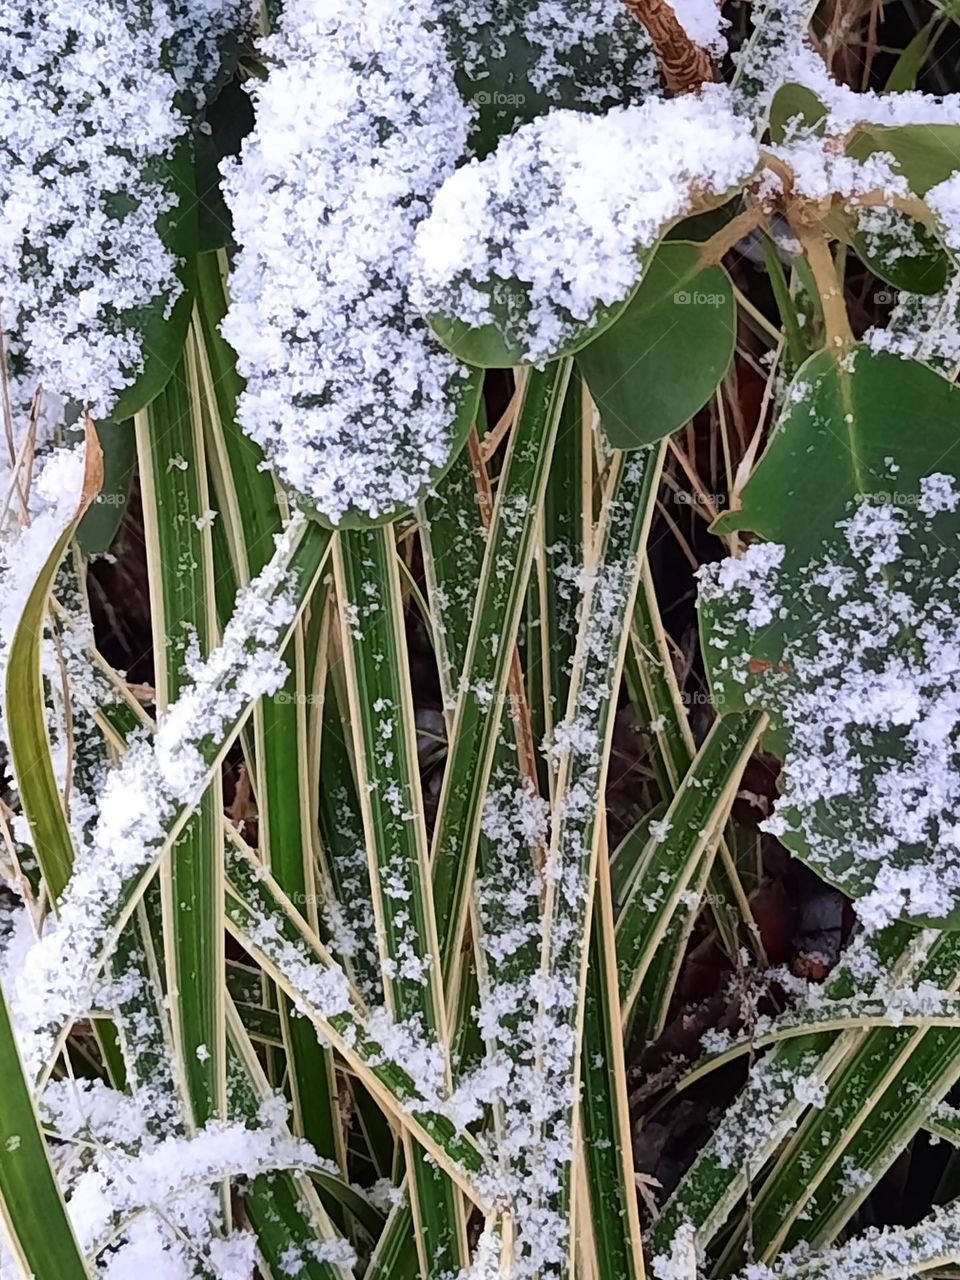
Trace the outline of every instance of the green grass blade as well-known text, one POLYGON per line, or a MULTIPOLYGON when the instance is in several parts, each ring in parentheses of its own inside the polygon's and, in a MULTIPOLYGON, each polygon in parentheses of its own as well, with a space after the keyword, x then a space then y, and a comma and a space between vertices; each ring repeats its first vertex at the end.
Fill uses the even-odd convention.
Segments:
MULTIPOLYGON (((941 1083, 944 1092, 960 1072, 960 1036, 955 1032, 917 1030, 917 1020, 906 1016, 902 1027, 869 1030, 830 1081, 825 1103, 807 1114, 755 1197, 751 1215, 752 1248, 760 1258, 771 1258, 788 1240, 809 1239, 828 1244, 830 1237, 817 1232, 817 1204, 859 1202, 894 1157, 919 1128, 941 1083)), ((920 1003, 930 1012, 929 988, 955 989, 960 982, 960 937, 944 933, 936 939, 916 977, 920 1003)), ((746 1228, 741 1227, 725 1250, 723 1265, 737 1266, 737 1250, 746 1228)), ((876 1003, 896 1009, 888 991, 879 991, 876 1003)), ((854 1019, 851 1024, 866 1031, 870 1021, 854 1019)))
POLYGON ((541 647, 546 656, 544 667, 547 678, 544 697, 546 716, 544 737, 549 738, 557 721, 562 718, 566 708, 577 634, 578 577, 584 562, 585 547, 591 525, 589 453, 592 435, 584 422, 583 379, 575 365, 568 386, 559 425, 550 474, 543 501, 543 537, 544 595, 541 619, 541 647))
POLYGON ((482 1146, 465 1130, 458 1129, 443 1111, 442 1098, 425 1094, 404 1063, 404 1054, 382 1013, 372 1022, 351 992, 343 972, 276 885, 237 841, 228 846, 228 877, 227 920, 229 930, 322 1033, 397 1126, 407 1130, 480 1207, 488 1207, 474 1179, 485 1167, 487 1156, 482 1146))
POLYGON ((490 772, 534 547, 537 522, 572 362, 564 358, 541 371, 529 370, 521 404, 498 487, 454 719, 432 845, 433 885, 444 985, 448 1000, 453 994, 453 981, 465 926, 485 789, 490 772))
POLYGON ((619 917, 617 928, 618 969, 624 1018, 628 1016, 652 960, 673 915, 706 856, 715 849, 737 791, 743 770, 758 742, 767 720, 764 714, 729 716, 715 721, 688 774, 686 784, 677 791, 661 823, 652 832, 643 853, 629 897, 619 917))
POLYGON ((461 675, 464 668, 486 544, 486 532, 481 513, 474 459, 478 459, 479 446, 473 436, 434 491, 422 501, 416 513, 423 552, 438 670, 445 709, 449 719, 455 709, 461 675))
MULTIPOLYGON (((245 1209, 256 1234, 260 1252, 271 1274, 277 1280, 290 1273, 292 1267, 307 1280, 353 1280, 349 1259, 351 1252, 332 1224, 306 1174, 280 1171, 269 1176, 261 1175, 252 1180, 245 1198, 245 1209), (317 1246, 329 1252, 329 1260, 319 1256, 317 1246)), ((274 1096, 257 1057, 246 1036, 236 1007, 228 1002, 226 1012, 231 1059, 231 1112, 248 1123, 255 1122, 259 1107, 274 1096)))
MULTIPOLYGON (((191 686, 187 665, 191 645, 205 658, 217 642, 210 508, 195 362, 189 349, 161 392, 135 420, 150 590, 158 713, 162 713, 191 686)), ((195 810, 171 849, 161 874, 164 926, 164 952, 174 1037, 185 1078, 194 1123, 199 1127, 226 1112, 226 1049, 223 995, 225 981, 222 913, 224 896, 221 822, 222 798, 219 775, 214 773, 195 810)))
POLYGON ((324 922, 331 934, 333 948, 366 1002, 375 1005, 383 996, 363 821, 350 754, 346 739, 349 729, 341 716, 333 680, 328 678, 322 713, 320 757, 319 822, 325 864, 332 892, 330 901, 325 904, 324 922))
MULTIPOLYGON (((450 1079, 446 1021, 418 763, 399 574, 392 528, 344 533, 335 547, 334 560, 350 714, 353 726, 358 787, 370 866, 370 880, 387 1004, 392 1016, 416 1037, 423 1037, 425 1053, 438 1046, 444 1062, 447 1087, 450 1079)), ((411 1200, 424 1277, 468 1265, 465 1222, 460 1196, 452 1182, 426 1160, 423 1151, 407 1143, 411 1200)))
POLYGON ((50 754, 40 662, 41 646, 51 590, 61 559, 87 506, 99 491, 102 478, 102 454, 90 421, 85 428, 85 456, 83 480, 75 512, 56 538, 25 603, 10 646, 4 694, 11 758, 23 810, 29 825, 34 849, 52 902, 56 904, 68 882, 74 861, 74 848, 50 754))
MULTIPOLYGON (((549 1029, 548 1069, 543 1079, 544 1092, 554 1102, 541 1129, 540 1144, 554 1143, 558 1132, 569 1131, 575 1151, 580 1125, 571 1102, 578 1094, 581 1075, 580 1046, 593 895, 602 825, 603 802, 616 702, 643 552, 658 489, 663 450, 662 446, 629 456, 613 455, 600 520, 587 562, 588 582, 582 606, 566 716, 555 736, 557 778, 552 835, 547 865, 541 969, 543 989, 554 993, 552 1004, 540 1004, 539 1015, 549 1029)), ((544 1195, 543 1213, 559 1223, 569 1223, 573 1199, 571 1163, 560 1161, 544 1195)), ((569 1268, 573 1265, 574 1234, 568 1230, 569 1268)), ((558 1275, 569 1269, 558 1261, 558 1275)))
MULTIPOLYGON (((154 795, 156 826, 148 838, 138 841, 136 858, 128 858, 124 876, 105 893, 97 881, 94 893, 85 884, 74 894, 69 886, 63 897, 59 930, 34 944, 37 974, 48 974, 52 1000, 30 1010, 31 1027, 37 1034, 34 1050, 52 1049, 65 1021, 84 1008, 100 969, 115 944, 116 937, 155 872, 159 859, 178 837, 202 793, 249 715, 257 691, 249 686, 249 668, 277 659, 322 569, 329 546, 330 533, 319 526, 295 517, 283 536, 268 568, 251 586, 242 601, 242 613, 228 631, 225 642, 198 672, 196 682, 169 714, 176 717, 178 750, 185 750, 200 774, 188 799, 167 788, 155 746, 145 743, 110 774, 109 785, 121 791, 128 785, 139 792, 147 781, 157 782, 154 795)), ((97 862, 100 836, 95 836, 90 848, 84 850, 85 865, 97 862)))
MULTIPOLYGON (((819 1096, 833 1072, 858 1044, 864 1032, 850 1031, 790 1039, 774 1046, 755 1068, 745 1089, 727 1110, 718 1129, 702 1149, 652 1227, 650 1244, 652 1252, 668 1256, 680 1234, 692 1227, 699 1245, 704 1249, 726 1221, 754 1175, 758 1173, 796 1127, 811 1099, 819 1096)), ((866 992, 884 988, 887 982, 908 980, 924 960, 934 935, 921 935, 899 923, 851 946, 825 984, 825 996, 838 999, 847 998, 859 989, 866 992)))
POLYGON ((25 1275, 40 1280, 90 1280, 90 1274, 75 1238, 49 1156, 30 1089, 26 1080, 6 1002, 0 991, 0 1068, 4 1084, 3 1104, 0 1108, 0 1210, 3 1214, 8 1242, 25 1275))
POLYGON ((581 1106, 586 1183, 589 1189, 594 1244, 601 1276, 628 1280, 643 1280, 644 1272, 632 1149, 628 1093, 617 975, 613 909, 608 869, 602 849, 597 868, 597 887, 592 920, 584 1009, 582 1067, 583 1092, 581 1106))

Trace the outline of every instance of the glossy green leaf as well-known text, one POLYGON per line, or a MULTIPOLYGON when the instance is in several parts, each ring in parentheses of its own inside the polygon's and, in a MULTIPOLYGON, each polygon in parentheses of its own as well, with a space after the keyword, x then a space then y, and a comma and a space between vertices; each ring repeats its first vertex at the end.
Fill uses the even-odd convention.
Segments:
POLYGON ((907 125, 894 126, 864 125, 858 127, 847 143, 847 154, 859 160, 864 160, 876 153, 885 153, 894 156, 896 170, 905 176, 912 191, 921 196, 926 195, 930 188, 946 180, 960 168, 960 125, 951 124, 935 125, 907 125))
POLYGON ((576 40, 547 41, 548 16, 532 20, 529 5, 522 0, 504 0, 479 12, 457 4, 443 4, 440 13, 461 97, 476 108, 470 140, 471 153, 484 156, 494 149, 498 140, 520 125, 556 107, 600 112, 621 104, 638 101, 658 83, 658 71, 644 30, 626 9, 616 12, 612 22, 598 24, 590 0, 570 0, 561 19, 564 30, 579 33, 576 40))
POLYGON ((82 518, 77 530, 77 541, 85 555, 94 556, 108 551, 125 516, 136 462, 136 442, 133 424, 129 422, 120 423, 101 421, 94 424, 103 456, 103 482, 100 492, 82 518))
POLYGON ((937 237, 919 222, 902 213, 885 209, 885 229, 877 233, 864 228, 869 226, 870 211, 865 211, 856 218, 849 233, 849 240, 856 253, 875 275, 898 290, 925 295, 938 294, 945 286, 950 270, 950 258, 937 237), (886 228, 892 218, 896 230, 891 231, 886 228))
POLYGON ((820 133, 828 110, 818 96, 804 84, 786 83, 778 89, 771 104, 769 115, 770 140, 778 145, 789 137, 793 131, 811 131, 820 133))
POLYGON ((709 399, 729 367, 736 341, 736 313, 732 282, 722 265, 700 267, 699 246, 689 242, 664 242, 651 260, 639 287, 618 319, 580 350, 576 358, 601 417, 604 433, 612 447, 631 450, 654 442, 685 425, 709 399))

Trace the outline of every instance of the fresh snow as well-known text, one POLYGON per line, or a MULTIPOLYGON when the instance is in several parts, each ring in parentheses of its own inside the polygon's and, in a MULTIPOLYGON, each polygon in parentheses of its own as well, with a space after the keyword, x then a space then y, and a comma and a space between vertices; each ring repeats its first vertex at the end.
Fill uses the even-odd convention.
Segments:
POLYGON ((735 114, 728 88, 707 85, 701 94, 614 109, 602 116, 557 109, 515 130, 488 158, 461 166, 442 186, 416 236, 418 276, 413 296, 424 313, 439 312, 478 327, 496 318, 528 361, 542 361, 554 355, 600 308, 623 302, 642 278, 642 251, 652 249, 671 222, 698 205, 736 189, 758 166, 758 150, 748 124, 735 114))
POLYGON ((151 160, 168 158, 186 123, 174 108, 175 81, 160 65, 159 50, 174 30, 163 0, 138 4, 109 0, 86 12, 70 0, 41 0, 36 5, 3 5, 0 21, 0 296, 14 367, 58 393, 106 413, 120 390, 133 381, 143 359, 132 311, 161 299, 170 308, 181 290, 172 254, 164 247, 154 226, 159 215, 172 208, 174 197, 147 168, 151 160))
POLYGON ((910 506, 864 498, 836 528, 840 539, 832 551, 788 571, 780 562, 784 549, 756 544, 741 559, 704 567, 700 572, 702 602, 724 599, 724 611, 715 621, 715 670, 721 682, 743 683, 748 704, 770 707, 788 735, 780 797, 764 829, 804 848, 806 856, 829 881, 854 880, 865 890, 856 903, 859 917, 873 930, 900 916, 944 916, 960 905, 960 651, 956 639, 956 602, 960 581, 955 565, 956 534, 949 521, 960 501, 954 478, 938 471, 922 478, 910 506), (749 646, 766 627, 784 624, 788 634, 777 664, 748 684, 749 646))
POLYGON ((276 34, 261 42, 262 53, 273 63, 267 82, 252 82, 256 129, 245 141, 240 162, 225 164, 225 191, 240 248, 230 279, 232 303, 223 327, 249 383, 238 408, 243 429, 262 445, 282 480, 336 523, 350 510, 375 516, 412 501, 450 454, 452 426, 467 385, 467 371, 443 349, 409 299, 414 232, 439 184, 450 174, 465 150, 470 113, 459 97, 429 0, 397 5, 387 0, 296 0, 286 5, 276 34), (356 69, 374 64, 359 90, 356 69))

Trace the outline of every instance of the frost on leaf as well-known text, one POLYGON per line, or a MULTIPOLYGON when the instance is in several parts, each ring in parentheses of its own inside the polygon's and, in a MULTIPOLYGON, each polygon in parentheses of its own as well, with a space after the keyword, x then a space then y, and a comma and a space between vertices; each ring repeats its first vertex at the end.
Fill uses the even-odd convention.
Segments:
POLYGON ((742 559, 706 568, 701 575, 701 601, 708 611, 712 678, 717 699, 768 709, 786 748, 780 800, 765 826, 825 877, 858 897, 858 913, 871 929, 900 916, 948 918, 960 907, 960 651, 955 623, 960 595, 960 493, 953 475, 935 471, 914 482, 897 480, 897 465, 891 456, 890 493, 863 495, 835 525, 820 553, 808 558, 770 544, 753 546, 742 559))
POLYGON ((0 293, 14 369, 58 394, 89 404, 95 414, 107 413, 121 389, 133 383, 143 363, 139 328, 144 310, 158 304, 169 312, 181 290, 174 257, 157 233, 157 219, 171 210, 176 202, 162 165, 151 170, 151 162, 168 159, 186 123, 173 108, 176 82, 160 64, 160 50, 173 31, 166 3, 108 0, 88 12, 64 0, 44 0, 28 6, 5 5, 0 18, 0 293))
POLYGON ((451 454, 457 417, 471 387, 467 371, 442 348, 408 300, 413 235, 435 191, 465 151, 470 112, 461 104, 430 0, 399 6, 379 0, 347 5, 344 0, 300 0, 286 6, 277 33, 261 43, 271 67, 269 79, 252 87, 257 121, 238 162, 226 166, 225 193, 241 248, 231 278, 232 304, 223 329, 249 382, 238 409, 243 429, 262 446, 282 478, 334 523, 352 511, 374 518, 411 503, 451 454))
POLYGON ((543 362, 584 338, 601 310, 625 303, 643 275, 645 252, 653 249, 669 225, 684 214, 721 198, 752 174, 759 154, 748 127, 733 112, 729 89, 706 85, 701 95, 614 109, 602 116, 556 109, 506 137, 488 159, 463 166, 442 185, 430 216, 418 229, 416 300, 457 351, 459 329, 492 327, 504 348, 526 362, 543 362))

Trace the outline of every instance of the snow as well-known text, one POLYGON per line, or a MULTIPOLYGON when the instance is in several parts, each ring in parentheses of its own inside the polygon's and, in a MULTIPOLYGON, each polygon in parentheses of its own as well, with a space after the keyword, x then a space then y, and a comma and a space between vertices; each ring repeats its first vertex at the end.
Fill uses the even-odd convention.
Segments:
POLYGON ((175 203, 171 194, 146 167, 157 158, 168 158, 186 123, 173 107, 175 80, 160 66, 159 51, 173 29, 163 0, 139 4, 113 0, 86 12, 68 0, 42 0, 34 6, 4 5, 0 19, 0 294, 15 367, 58 393, 90 406, 98 414, 108 410, 119 390, 132 382, 143 360, 133 312, 160 299, 168 309, 180 292, 174 260, 154 228, 157 217, 175 203))
POLYGON ((725 51, 727 45, 722 31, 730 24, 721 16, 720 5, 711 0, 671 0, 671 6, 682 27, 694 43, 708 49, 715 55, 721 56, 725 51))
POLYGON ((873 930, 900 916, 945 916, 960 904, 960 655, 955 636, 956 596, 960 582, 955 566, 957 489, 953 477, 937 472, 921 478, 915 494, 902 493, 900 506, 879 498, 852 503, 849 516, 837 524, 837 540, 806 564, 783 564, 772 580, 767 563, 752 556, 701 570, 701 599, 710 602, 727 586, 728 596, 716 626, 718 640, 715 678, 744 683, 747 703, 771 708, 788 736, 780 798, 765 828, 798 849, 827 880, 857 884, 859 917, 873 930), (786 629, 778 662, 758 671, 748 655, 768 612, 786 629), (785 603, 773 614, 770 593, 779 592, 785 603), (747 684, 748 666, 756 678, 747 684))
POLYGON ((232 300, 223 330, 249 383, 239 405, 240 424, 265 450, 281 479, 336 523, 350 510, 374 516, 413 502, 450 453, 452 424, 466 387, 466 371, 440 345, 409 300, 413 234, 435 191, 464 153, 471 112, 459 99, 429 0, 397 6, 386 0, 296 0, 285 6, 277 33, 260 43, 272 69, 266 82, 251 82, 257 123, 237 162, 224 163, 224 189, 240 247, 229 282, 232 300), (358 93, 357 67, 370 68, 358 93))
POLYGON ((33 1076, 42 1069, 60 1026, 87 1012, 109 930, 122 904, 125 885, 155 863, 180 805, 197 803, 207 771, 203 747, 219 740, 245 708, 258 697, 280 688, 289 673, 276 652, 294 612, 288 594, 284 566, 301 533, 303 517, 295 517, 278 543, 278 551, 258 579, 240 593, 221 643, 204 662, 189 663, 191 682, 160 719, 153 742, 135 738, 120 765, 111 771, 99 801, 99 815, 88 842, 78 849, 71 878, 61 900, 59 914, 27 952, 19 972, 8 975, 7 991, 25 1064, 33 1076))
POLYGON ((748 125, 735 115, 727 87, 705 85, 701 95, 614 109, 602 116, 556 109, 509 134, 490 157, 461 166, 437 191, 431 213, 416 231, 418 277, 412 295, 424 313, 439 312, 478 327, 496 318, 511 343, 532 363, 552 357, 602 307, 624 302, 642 278, 641 250, 653 248, 671 222, 697 205, 731 191, 755 171, 759 154, 748 125))

